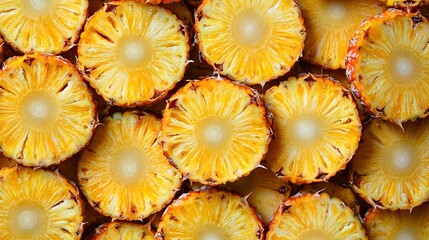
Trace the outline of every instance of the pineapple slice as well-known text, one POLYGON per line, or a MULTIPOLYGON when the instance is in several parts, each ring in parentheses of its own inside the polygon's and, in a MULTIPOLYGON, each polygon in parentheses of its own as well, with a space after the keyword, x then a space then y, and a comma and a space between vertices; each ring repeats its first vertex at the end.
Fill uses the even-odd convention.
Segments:
POLYGON ((335 175, 337 171, 344 169, 356 150, 360 139, 361 131, 361 124, 357 107, 350 92, 345 87, 329 78, 323 76, 308 74, 304 74, 297 78, 292 77, 267 91, 264 98, 265 102, 274 115, 274 122, 275 138, 271 144, 265 160, 265 165, 283 179, 295 183, 307 183, 326 180, 335 175))
POLYGON ((137 0, 144 3, 157 4, 166 4, 175 2, 179 2, 182 0, 137 0))
POLYGON ((426 150, 429 143, 429 119, 425 119, 414 122, 407 122, 401 127, 385 121, 378 120, 374 120, 366 126, 363 132, 362 140, 356 153, 351 162, 350 175, 349 177, 353 184, 354 190, 373 206, 378 208, 394 210, 399 209, 411 209, 421 204, 429 198, 429 152, 426 150))
POLYGON ((185 239, 194 240, 214 240, 227 239, 242 240, 263 239, 263 226, 253 209, 248 204, 245 199, 226 191, 218 191, 213 189, 191 192, 183 195, 172 203, 166 210, 159 225, 157 232, 154 239, 161 240, 185 239))
POLYGON ((402 8, 406 8, 410 9, 415 8, 426 5, 429 3, 429 0, 378 0, 381 2, 385 4, 390 7, 402 8))
POLYGON ((305 240, 310 239, 327 240, 336 239, 347 240, 368 239, 365 235, 365 231, 362 227, 360 222, 351 209, 346 206, 342 201, 336 198, 332 198, 326 193, 320 194, 305 194, 292 197, 281 206, 275 215, 270 225, 270 228, 267 234, 267 240, 286 240, 291 239, 305 240))
POLYGON ((298 0, 297 2, 301 9, 302 13, 308 32, 305 41, 305 46, 303 52, 303 59, 313 64, 319 65, 327 69, 333 69, 346 68, 345 59, 347 52, 347 48, 349 41, 354 35, 355 31, 361 24, 363 20, 373 16, 380 12, 383 12, 386 8, 379 5, 377 0, 355 0, 351 1, 339 0, 298 0))
POLYGON ((260 167, 254 170, 247 176, 225 185, 225 187, 235 191, 244 196, 248 196, 247 199, 250 205, 254 207, 256 211, 261 214, 261 218, 265 226, 268 226, 272 217, 282 202, 288 199, 290 195, 291 187, 284 181, 276 177, 274 173, 267 169, 260 167))
POLYGON ((109 223, 106 223, 98 227, 95 231, 96 232, 92 238, 94 240, 154 240, 154 234, 151 230, 150 224, 144 225, 140 223, 128 222, 118 221, 114 221, 109 223))
POLYGON ((0 239, 40 240, 61 239, 67 240, 80 239, 83 230, 82 213, 82 205, 78 189, 59 174, 46 170, 40 169, 36 170, 20 167, 0 168, 0 239))
POLYGON ((79 37, 79 33, 87 17, 88 0, 1 0, 0 9, 0 32, 6 42, 12 45, 12 47, 18 51, 25 53, 42 52, 48 52, 57 54, 66 51, 74 46, 79 37))
POLYGON ((115 113, 110 117, 106 117, 103 121, 103 125, 98 127, 90 144, 82 153, 78 162, 78 178, 84 194, 95 209, 104 215, 117 219, 140 220, 160 210, 171 201, 181 184, 181 175, 175 168, 170 165, 164 155, 157 138, 161 125, 160 120, 154 116, 140 112, 135 112, 115 113))
POLYGON ((187 62, 189 47, 186 28, 174 14, 158 6, 131 1, 124 1, 120 2, 109 2, 89 19, 81 36, 78 47, 78 66, 93 87, 108 103, 120 106, 129 107, 148 104, 160 99, 166 95, 183 76, 187 62))
POLYGON ((257 92, 244 85, 234 83, 226 79, 207 78, 199 81, 191 81, 172 96, 169 100, 163 113, 161 139, 161 143, 166 154, 171 162, 186 176, 192 181, 210 185, 216 185, 235 180, 239 177, 249 174, 251 170, 255 169, 262 159, 267 151, 272 134, 270 116, 257 92))
POLYGON ((347 68, 346 73, 351 84, 356 93, 369 108, 375 116, 392 121, 399 124, 408 120, 414 120, 419 117, 425 117, 429 115, 429 72, 429 49, 426 45, 429 41, 429 24, 426 18, 417 13, 405 13, 399 10, 391 9, 365 22, 358 30, 354 38, 350 41, 347 58, 347 68))
POLYGON ((198 7, 195 27, 200 49, 207 61, 221 74, 250 85, 258 84, 262 85, 269 80, 274 79, 288 72, 301 55, 306 34, 299 8, 294 0, 285 0, 281 1, 275 0, 254 1, 244 0, 206 0, 198 7))
POLYGON ((85 146, 91 137, 97 122, 95 107, 92 101, 92 97, 77 70, 66 60, 60 57, 46 54, 34 54, 10 58, 6 61, 0 74, 0 146, 5 156, 9 157, 26 166, 46 166, 58 163, 71 156, 85 146))
POLYGON ((403 240, 410 240, 429 239, 429 205, 425 204, 417 207, 411 212, 407 210, 403 210, 391 211, 376 209, 369 211, 365 219, 365 225, 369 239, 386 240, 392 239, 403 240))

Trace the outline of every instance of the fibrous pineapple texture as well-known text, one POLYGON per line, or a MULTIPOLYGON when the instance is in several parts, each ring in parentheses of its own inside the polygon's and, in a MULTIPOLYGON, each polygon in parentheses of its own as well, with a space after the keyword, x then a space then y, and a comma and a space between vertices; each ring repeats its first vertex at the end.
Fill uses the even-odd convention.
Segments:
POLYGON ((97 122, 95 107, 92 101, 92 97, 76 68, 63 58, 46 54, 34 54, 10 58, 5 63, 0 73, 0 146, 5 156, 9 157, 26 166, 44 166, 57 164, 76 153, 85 146, 91 137, 97 122))
POLYGON ((105 215, 117 219, 140 220, 160 210, 169 203, 181 185, 181 174, 168 163, 159 144, 157 137, 160 130, 161 121, 152 115, 139 112, 126 112, 122 113, 114 113, 112 117, 107 117, 102 121, 103 125, 98 127, 90 144, 82 153, 78 162, 78 178, 84 194, 95 209, 105 215))
POLYGON ((384 7, 379 6, 379 0, 356 0, 352 1, 336 0, 297 0, 298 4, 302 11, 302 15, 308 32, 305 41, 305 45, 303 53, 303 59, 313 64, 319 65, 324 68, 331 69, 345 68, 345 59, 347 52, 348 41, 353 37, 356 30, 364 19, 371 17, 380 12, 384 11, 384 7))
POLYGON ((96 229, 92 240, 154 240, 154 234, 151 230, 150 224, 142 225, 144 224, 134 222, 116 221, 111 222, 103 224, 96 229))
POLYGON ((344 168, 353 155, 359 143, 361 132, 361 124, 358 111, 351 93, 343 86, 327 77, 308 74, 304 74, 297 78, 292 77, 271 88, 265 93, 264 100, 274 116, 274 124, 275 138, 271 143, 265 161, 266 166, 283 179, 296 183, 306 183, 326 180, 344 168))
POLYGON ((24 53, 41 52, 48 52, 57 54, 72 48, 79 37, 79 32, 83 25, 87 16, 88 0, 2 0, 0 6, 0 32, 4 39, 17 50, 24 53))
POLYGON ((406 13, 399 10, 391 9, 370 19, 360 26, 354 38, 350 41, 347 58, 347 74, 352 87, 360 98, 370 109, 375 116, 392 121, 398 124, 421 117, 429 116, 429 100, 429 49, 426 45, 429 41, 429 22, 418 13, 406 13))
POLYGON ((120 2, 109 2, 89 19, 81 36, 78 47, 78 66, 92 86, 105 100, 111 104, 127 107, 148 104, 160 99, 183 77, 187 62, 189 48, 186 28, 180 20, 172 13, 158 6, 131 1, 124 1, 120 2))
POLYGON ((254 211, 242 197, 225 191, 219 191, 211 189, 187 193, 183 195, 172 203, 166 210, 159 225, 157 232, 155 236, 157 240, 172 240, 187 239, 191 240, 210 239, 258 240, 263 238, 263 229, 262 224, 254 211))
POLYGON ((285 0, 281 1, 275 0, 256 1, 242 0, 206 0, 198 8, 195 28, 200 49, 206 60, 218 71, 223 75, 227 75, 231 78, 249 84, 261 84, 285 74, 290 70, 301 54, 304 44, 305 30, 299 9, 294 0, 285 0))
POLYGON ((80 239, 83 230, 82 213, 82 203, 80 198, 78 189, 64 178, 58 174, 50 171, 40 169, 36 170, 20 167, 0 168, 0 239, 40 240, 57 239, 71 240, 80 239))
POLYGON ((245 175, 258 166, 268 149, 268 145, 272 136, 270 115, 266 109, 259 94, 247 86, 235 83, 223 78, 207 78, 199 81, 191 81, 177 92, 169 99, 163 114, 162 124, 161 143, 168 158, 180 171, 192 181, 212 185, 216 185, 235 180, 240 177, 245 175))
POLYGON ((383 209, 411 209, 421 204, 429 199, 429 152, 426 150, 429 143, 429 119, 425 119, 414 122, 407 122, 401 127, 389 122, 378 120, 374 120, 366 126, 363 132, 362 140, 356 153, 351 162, 350 173, 350 180, 354 185, 354 189, 363 198, 375 207, 383 209))
POLYGON ((270 228, 267 234, 267 240, 296 240, 318 239, 322 240, 341 239, 347 240, 366 239, 365 232, 359 220, 354 214, 352 210, 345 205, 342 201, 337 198, 332 198, 326 193, 320 194, 305 194, 292 197, 281 206, 275 215, 270 225, 270 228))
POLYGON ((414 8, 426 5, 429 3, 429 0, 378 0, 381 2, 391 7, 408 8, 414 8))

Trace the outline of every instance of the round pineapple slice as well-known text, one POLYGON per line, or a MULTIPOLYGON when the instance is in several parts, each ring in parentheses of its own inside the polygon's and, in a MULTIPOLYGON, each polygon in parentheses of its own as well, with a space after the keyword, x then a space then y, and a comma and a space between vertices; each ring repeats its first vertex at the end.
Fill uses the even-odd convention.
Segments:
POLYGON ((82 203, 80 198, 78 189, 59 174, 46 170, 41 169, 35 170, 27 168, 17 167, 0 169, 0 239, 40 240, 59 239, 69 240, 80 239, 83 230, 82 213, 82 203))
POLYGON ((185 239, 194 240, 210 240, 231 239, 244 240, 263 239, 263 227, 255 212, 242 197, 225 191, 218 191, 214 189, 186 193, 172 203, 166 210, 159 225, 157 232, 154 239, 161 240, 185 239))
POLYGON ((415 8, 423 6, 428 4, 429 2, 429 0, 378 0, 381 2, 387 5, 387 6, 401 8, 406 8, 410 9, 411 8, 415 8))
POLYGON ((260 167, 258 167, 247 176, 225 185, 225 187, 235 191, 243 196, 247 196, 247 200, 251 206, 253 206, 257 212, 261 214, 261 218, 265 226, 268 226, 272 217, 277 210, 281 203, 289 198, 291 187, 284 181, 278 178, 274 173, 267 169, 260 167))
POLYGON ((429 239, 429 205, 426 204, 416 207, 413 211, 403 210, 392 211, 376 209, 369 211, 365 219, 365 225, 369 239, 386 240, 394 239, 401 240, 418 240, 429 239))
POLYGON ((202 3, 197 10, 196 29, 199 46, 202 53, 206 59, 216 70, 232 79, 253 85, 258 84, 262 85, 269 80, 274 79, 288 72, 301 55, 306 34, 299 8, 294 0, 285 0, 281 1, 275 0, 254 1, 244 0, 207 0, 202 3))
POLYGON ((23 53, 42 52, 48 52, 57 54, 66 51, 74 46, 79 37, 79 33, 87 17, 88 0, 2 0, 0 7, 0 32, 6 42, 12 45, 13 48, 23 53))
POLYGON ((164 151, 173 165, 177 166, 180 171, 192 181, 210 185, 222 184, 248 174, 257 167, 267 151, 272 134, 271 126, 271 119, 258 93, 244 85, 234 83, 226 79, 207 78, 202 80, 189 82, 169 99, 163 114, 162 124, 161 141, 164 151))
POLYGON ((308 31, 305 41, 305 46, 303 52, 303 59, 313 64, 319 65, 328 69, 333 69, 346 68, 345 59, 347 52, 347 48, 349 41, 353 37, 356 30, 361 24, 363 20, 371 17, 382 11, 386 8, 379 5, 379 0, 356 0, 352 1, 336 0, 298 0, 297 2, 302 12, 305 24, 308 31))
POLYGON ((0 74, 0 146, 5 156, 9 157, 26 166, 47 166, 58 163, 70 157, 84 147, 91 137, 97 122, 95 107, 92 101, 92 96, 76 68, 63 58, 52 55, 38 53, 38 54, 20 56, 11 58, 6 61, 0 74))
POLYGON ((304 74, 297 78, 292 77, 271 88, 265 94, 264 100, 274 116, 275 139, 271 143, 265 162, 266 166, 283 179, 295 183, 307 183, 327 180, 345 167, 357 148, 361 133, 361 124, 358 111, 352 95, 347 88, 327 77, 309 74, 304 74))
POLYGON ((407 122, 401 127, 385 121, 378 120, 374 120, 366 126, 363 132, 362 140, 356 153, 351 162, 350 173, 349 177, 355 191, 370 204, 378 208, 394 210, 399 209, 411 209, 425 202, 429 197, 429 152, 426 150, 429 143, 429 119, 425 119, 414 122, 407 122))
POLYGON ((160 210, 170 202, 181 185, 181 175, 174 167, 170 165, 164 155, 157 138, 161 125, 160 121, 155 116, 139 112, 114 113, 111 117, 103 118, 103 124, 96 129, 92 141, 82 153, 78 162, 78 178, 84 194, 92 206, 102 214, 116 219, 131 220, 140 220, 160 210))
POLYGON ((347 58, 347 68, 346 73, 351 84, 356 93, 369 108, 375 116, 392 121, 399 124, 408 120, 413 120, 419 117, 429 116, 429 49, 426 45, 429 41, 429 24, 426 18, 417 13, 405 13, 399 10, 391 9, 365 22, 358 30, 355 36, 350 42, 347 58))
POLYGON ((186 28, 174 14, 158 6, 131 1, 124 1, 120 2, 109 2, 89 19, 81 36, 78 47, 78 66, 93 87, 110 104, 126 107, 149 104, 165 96, 183 76, 187 62, 189 48, 186 28))
POLYGON ((283 204, 276 213, 270 225, 270 228, 267 234, 267 240, 285 240, 294 239, 300 240, 315 239, 322 240, 341 239, 348 240, 367 239, 365 232, 358 218, 354 215, 353 211, 349 208, 340 200, 336 198, 332 198, 325 192, 320 194, 305 194, 292 197, 283 204))
POLYGON ((154 234, 151 230, 150 224, 144 225, 140 223, 128 222, 118 221, 114 221, 109 223, 106 223, 100 226, 95 230, 95 235, 90 239, 95 240, 154 240, 154 234))

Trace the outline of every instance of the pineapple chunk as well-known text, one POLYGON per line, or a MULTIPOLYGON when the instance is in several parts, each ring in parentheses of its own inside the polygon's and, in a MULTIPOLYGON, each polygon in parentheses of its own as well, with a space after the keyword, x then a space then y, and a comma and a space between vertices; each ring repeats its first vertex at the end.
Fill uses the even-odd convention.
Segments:
POLYGON ((48 52, 57 54, 66 51, 74 46, 79 37, 79 33, 87 17, 88 0, 1 0, 0 9, 0 32, 6 42, 12 45, 12 47, 18 51, 25 53, 42 52, 48 52))
POLYGON ((161 139, 161 143, 166 154, 171 162, 186 176, 192 181, 210 185, 222 184, 248 174, 257 167, 267 151, 272 134, 270 116, 257 92, 244 85, 235 83, 223 78, 208 78, 198 81, 191 81, 172 96, 169 100, 163 113, 161 139))
POLYGON ((40 169, 36 170, 20 167, 0 168, 0 239, 41 240, 60 239, 69 240, 80 239, 83 230, 82 213, 82 204, 78 189, 59 174, 46 170, 40 169))
POLYGON ((154 116, 140 112, 135 112, 115 113, 110 117, 105 118, 102 125, 97 128, 90 144, 82 153, 78 162, 78 178, 84 194, 92 206, 102 214, 116 219, 131 220, 141 220, 160 210, 171 201, 181 184, 181 175, 175 168, 170 165, 165 157, 157 139, 161 125, 160 120, 154 116))
POLYGON ((63 58, 52 55, 40 54, 27 55, 11 58, 6 61, 0 74, 0 146, 5 156, 9 157, 26 166, 47 166, 56 164, 70 157, 84 147, 91 137, 97 122, 95 107, 92 101, 92 97, 76 68, 63 58))
POLYGON ((166 210, 159 225, 155 238, 157 240, 189 239, 208 240, 234 239, 235 240, 252 240, 263 239, 263 226, 255 212, 244 199, 237 195, 224 191, 220 191, 213 189, 210 189, 187 193, 183 195, 172 203, 166 210))
POLYGON ((103 224, 96 229, 94 236, 90 239, 95 240, 154 240, 154 234, 151 230, 150 224, 144 225, 140 223, 129 222, 119 221, 114 221, 112 222, 103 224))
POLYGON ((206 0, 198 7, 195 27, 200 49, 207 61, 221 74, 250 85, 258 84, 262 85, 266 82, 285 74, 290 70, 301 54, 304 46, 305 30, 298 6, 294 0, 268 0, 260 1, 238 0, 206 0))

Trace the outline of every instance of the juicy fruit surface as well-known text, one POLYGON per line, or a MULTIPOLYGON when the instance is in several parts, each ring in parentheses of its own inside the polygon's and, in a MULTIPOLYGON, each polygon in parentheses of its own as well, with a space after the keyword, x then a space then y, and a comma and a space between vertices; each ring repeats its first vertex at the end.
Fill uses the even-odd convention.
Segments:
POLYGON ((273 220, 270 225, 270 228, 267 234, 267 240, 280 240, 296 239, 300 240, 311 239, 321 239, 325 240, 336 239, 367 239, 365 232, 359 220, 354 214, 352 210, 345 206, 343 202, 336 198, 332 198, 326 193, 320 194, 308 194, 292 197, 281 206, 275 215, 273 220))
POLYGON ((246 84, 263 84, 268 81, 289 72, 301 53, 304 45, 305 31, 299 8, 293 0, 278 1, 274 0, 257 1, 239 0, 209 0, 202 3, 199 7, 197 13, 197 20, 195 26, 200 49, 206 60, 222 74, 246 84))
POLYGON ((5 155, 27 166, 45 166, 59 163, 77 152, 86 145, 92 135, 96 122, 95 108, 91 95, 78 72, 68 61, 56 56, 43 54, 35 54, 11 58, 6 61, 0 74, 0 135, 0 147, 5 155))
POLYGON ((414 122, 407 122, 401 127, 391 123, 379 120, 374 120, 363 129, 362 141, 351 162, 350 173, 350 180, 354 185, 354 189, 358 193, 367 201, 375 207, 383 209, 412 209, 426 201, 429 197, 429 187, 428 183, 429 175, 429 154, 426 149, 429 142, 429 119, 425 119, 414 122))
POLYGON ((157 137, 160 130, 160 120, 152 115, 135 112, 126 112, 122 113, 116 113, 102 121, 103 125, 98 127, 90 144, 82 153, 78 163, 78 176, 83 192, 92 206, 103 214, 117 219, 140 220, 161 209, 170 202, 174 195, 181 185, 181 174, 168 163, 158 142, 157 137))
POLYGON ((429 48, 426 47, 429 40, 429 22, 417 13, 405 13, 399 10, 390 9, 382 14, 368 20, 358 29, 354 38, 350 41, 347 58, 347 73, 349 81, 359 97, 370 109, 375 116, 392 121, 399 124, 403 122, 428 115, 429 101, 429 77, 429 48))
POLYGON ((96 232, 95 236, 91 239, 96 240, 135 240, 154 240, 154 234, 151 230, 150 225, 144 225, 139 223, 116 221, 112 221, 114 222, 107 223, 100 226, 95 230, 96 232))
POLYGON ((187 193, 183 195, 172 203, 166 210, 159 225, 156 235, 156 240, 190 239, 188 240, 211 239, 227 239, 242 240, 263 239, 263 228, 256 214, 243 198, 228 192, 211 189, 187 193))
POLYGON ((37 170, 19 167, 17 168, 1 168, 0 173, 0 239, 42 240, 51 239, 67 239, 65 240, 79 239, 82 232, 83 225, 82 218, 82 204, 80 198, 78 189, 64 178, 56 173, 41 169, 37 170))
POLYGON ((78 48, 78 66, 98 93, 110 104, 128 107, 148 104, 160 99, 181 79, 184 73, 189 49, 186 29, 174 14, 158 6, 130 1, 106 3, 103 8, 97 12, 89 19, 81 36, 78 48))
POLYGON ((79 32, 86 19, 88 4, 88 0, 2 0, 0 7, 0 32, 6 41, 19 51, 24 53, 37 52, 48 52, 57 54, 70 49, 77 40, 79 36, 79 32))
POLYGON ((384 3, 388 6, 393 7, 400 7, 404 8, 409 7, 416 7, 426 5, 429 3, 429 0, 379 0, 379 1, 384 3))
POLYGON ((272 133, 270 128, 271 120, 259 94, 247 86, 234 83, 225 79, 208 78, 203 80, 190 82, 173 95, 169 100, 163 113, 161 139, 163 148, 170 161, 186 176, 193 181, 211 185, 216 185, 236 180, 237 178, 247 174, 257 166, 262 159, 268 148, 272 133))
POLYGON ((356 105, 351 94, 346 88, 335 82, 323 77, 306 74, 296 78, 292 77, 267 91, 264 97, 265 102, 274 116, 274 129, 276 138, 272 141, 264 163, 270 169, 283 179, 293 182, 306 183, 325 180, 334 175, 338 171, 345 168, 346 163, 350 160, 357 148, 360 139, 361 125, 356 105))

